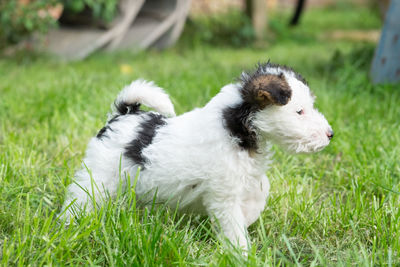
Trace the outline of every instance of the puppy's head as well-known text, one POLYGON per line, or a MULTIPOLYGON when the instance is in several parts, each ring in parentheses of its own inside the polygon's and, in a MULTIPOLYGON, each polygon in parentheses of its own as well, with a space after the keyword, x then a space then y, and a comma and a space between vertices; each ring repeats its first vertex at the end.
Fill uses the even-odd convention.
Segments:
POLYGON ((241 79, 241 94, 244 102, 252 109, 250 123, 257 135, 264 136, 267 140, 271 140, 276 143, 293 152, 313 152, 321 150, 328 145, 333 135, 332 129, 323 115, 313 106, 315 98, 312 94, 305 80, 298 74, 291 69, 287 67, 269 63, 259 65, 254 73, 243 73, 241 79))

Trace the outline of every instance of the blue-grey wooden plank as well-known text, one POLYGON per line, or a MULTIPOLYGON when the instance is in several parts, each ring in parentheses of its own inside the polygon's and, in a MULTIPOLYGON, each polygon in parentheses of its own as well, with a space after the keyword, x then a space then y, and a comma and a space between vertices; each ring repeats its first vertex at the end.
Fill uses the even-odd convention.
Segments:
POLYGON ((400 81, 400 0, 392 0, 388 9, 381 35, 380 41, 376 49, 374 58, 372 63, 371 72, 372 81, 375 83, 394 82, 400 81))

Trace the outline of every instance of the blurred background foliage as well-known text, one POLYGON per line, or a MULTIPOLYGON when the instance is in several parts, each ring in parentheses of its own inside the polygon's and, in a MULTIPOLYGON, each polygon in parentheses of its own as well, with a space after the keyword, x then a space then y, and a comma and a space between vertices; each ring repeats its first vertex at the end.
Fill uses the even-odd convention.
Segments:
MULTIPOLYGON (((12 44, 16 44, 33 33, 44 33, 61 23, 72 24, 77 21, 98 26, 103 28, 110 24, 118 12, 118 0, 10 0, 8 1, 0 1, 0 49, 12 44)), ((351 29, 360 16, 366 17, 362 26, 356 25, 360 29, 376 28, 382 22, 378 6, 380 2, 376 0, 334 1, 325 0, 321 1, 309 0, 309 8, 304 11, 309 15, 303 16, 305 20, 312 20, 319 21, 311 28, 300 27, 293 29, 287 25, 294 8, 295 0, 272 1, 266 3, 275 3, 267 5, 269 27, 266 42, 290 40, 294 39, 302 42, 315 39, 315 33, 325 30, 339 29, 351 29), (315 12, 312 6, 317 6, 321 9, 335 9, 340 12, 315 12), (353 12, 356 5, 359 12, 353 12)), ((239 47, 254 45, 255 33, 251 23, 251 19, 244 12, 244 0, 225 1, 193 0, 192 5, 191 15, 185 26, 185 30, 192 33, 182 42, 192 45, 200 44, 221 45, 239 47)))
POLYGON ((113 19, 117 11, 118 0, 61 0, 64 6, 66 12, 75 13, 80 13, 86 10, 91 10, 91 15, 95 18, 109 22, 113 19))
POLYGON ((118 0, 10 0, 4 1, 0 1, 0 49, 19 42, 33 33, 45 33, 50 29, 57 26, 59 19, 63 19, 69 22, 74 15, 82 14, 95 22, 99 21, 105 24, 112 21, 117 11, 118 0), (68 18, 62 18, 66 16, 68 18))
POLYGON ((3 48, 7 45, 16 43, 26 36, 34 32, 46 32, 51 27, 56 25, 55 19, 46 12, 41 12, 49 6, 55 4, 57 0, 39 0, 31 2, 25 2, 14 0, 8 1, 0 1, 0 48, 3 48))
POLYGON ((222 14, 202 14, 188 20, 185 26, 185 32, 197 33, 193 35, 183 34, 184 41, 189 45, 196 45, 205 43, 212 45, 226 45, 234 47, 239 47, 251 45, 255 39, 255 33, 252 26, 251 21, 245 14, 238 9, 231 8, 226 12, 222 14))
POLYGON ((293 8, 291 5, 285 5, 278 8, 272 8, 268 10, 268 32, 263 43, 256 43, 256 37, 250 20, 240 8, 236 7, 232 7, 226 10, 213 13, 202 13, 192 15, 185 26, 185 32, 192 34, 183 34, 184 41, 191 45, 199 44, 203 45, 207 44, 219 46, 244 47, 251 46, 262 46, 277 42, 303 42, 315 41, 319 38, 329 37, 330 32, 338 29, 343 30, 347 30, 356 29, 360 30, 379 29, 382 22, 380 16, 379 9, 375 8, 375 1, 365 1, 362 5, 353 1, 337 1, 336 3, 316 8, 310 8, 306 9, 302 18, 303 22, 296 27, 290 27, 288 23, 292 14, 293 8), (321 36, 321 32, 325 32, 328 36, 321 36), (309 27, 311 23, 313 26, 309 27))

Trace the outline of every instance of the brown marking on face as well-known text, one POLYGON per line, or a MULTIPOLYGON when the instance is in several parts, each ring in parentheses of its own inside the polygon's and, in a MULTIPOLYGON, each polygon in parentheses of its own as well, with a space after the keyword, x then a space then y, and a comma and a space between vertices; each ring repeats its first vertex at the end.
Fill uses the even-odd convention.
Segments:
POLYGON ((270 102, 268 103, 273 103, 274 101, 270 93, 266 91, 260 90, 258 90, 256 100, 261 103, 265 103, 270 102))
POLYGON ((291 90, 283 75, 274 75, 268 74, 266 75, 262 75, 255 77, 248 82, 244 87, 246 93, 245 97, 250 101, 258 105, 261 109, 265 108, 269 104, 281 105, 285 105, 290 100, 291 94, 291 90))

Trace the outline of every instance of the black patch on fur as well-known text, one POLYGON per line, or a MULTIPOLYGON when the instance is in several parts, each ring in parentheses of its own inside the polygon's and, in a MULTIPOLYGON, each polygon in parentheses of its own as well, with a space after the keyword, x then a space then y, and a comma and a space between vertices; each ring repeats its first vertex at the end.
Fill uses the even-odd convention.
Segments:
POLYGON ((117 111, 120 115, 133 114, 137 114, 141 112, 140 109, 140 103, 138 103, 128 104, 124 102, 115 102, 114 104, 117 111))
POLYGON ((119 120, 120 115, 116 115, 108 121, 106 125, 107 126, 105 126, 100 130, 96 136, 98 139, 102 139, 103 137, 107 137, 106 132, 108 131, 112 131, 112 127, 111 129, 110 124, 119 120))
POLYGON ((106 131, 109 130, 113 130, 107 125, 105 126, 100 130, 96 136, 98 139, 103 139, 101 138, 106 137, 106 131))
POLYGON ((229 107, 223 110, 223 117, 225 121, 225 127, 229 130, 231 134, 239 139, 239 146, 245 149, 250 150, 255 150, 258 148, 257 143, 257 135, 255 131, 251 125, 251 114, 257 111, 254 105, 244 102, 240 104, 233 107, 229 107))
POLYGON ((142 128, 138 132, 137 138, 133 140, 129 143, 125 149, 125 156, 131 159, 136 163, 141 165, 143 167, 147 161, 147 159, 143 157, 142 152, 144 148, 151 144, 156 133, 157 129, 166 124, 165 117, 159 114, 153 113, 147 113, 148 118, 141 123, 139 127, 142 128))
POLYGON ((113 116, 107 123, 98 133, 96 136, 98 139, 102 139, 104 137, 108 137, 106 134, 107 131, 113 131, 113 129, 109 126, 113 123, 119 120, 122 115, 130 114, 131 115, 136 115, 144 113, 146 113, 138 108, 140 108, 140 103, 136 103, 131 105, 121 104, 115 104, 116 110, 117 108, 118 113, 121 113, 121 111, 126 112, 125 114, 117 115, 113 116))
POLYGON ((120 116, 121 115, 116 115, 113 117, 106 123, 111 124, 114 122, 118 121, 120 116))
POLYGON ((96 136, 98 139, 102 139, 105 134, 105 133, 109 127, 108 126, 104 126, 98 133, 96 136))

